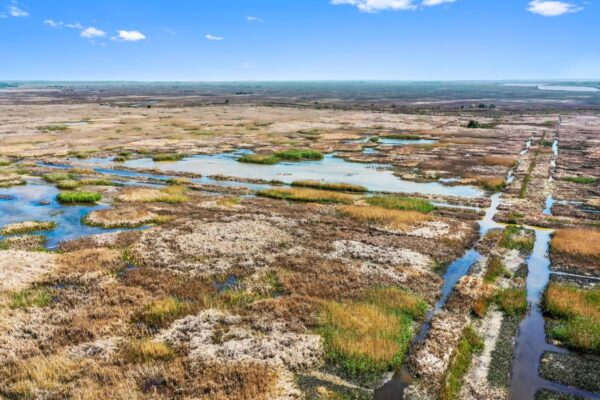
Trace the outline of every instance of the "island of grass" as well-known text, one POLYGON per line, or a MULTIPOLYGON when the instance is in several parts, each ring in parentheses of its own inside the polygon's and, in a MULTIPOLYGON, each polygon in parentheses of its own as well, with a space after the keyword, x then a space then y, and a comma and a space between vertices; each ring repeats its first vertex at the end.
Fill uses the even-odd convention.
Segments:
POLYGON ((26 222, 14 223, 16 224, 5 225, 0 231, 0 235, 11 235, 27 233, 39 231, 46 231, 55 229, 57 224, 53 221, 24 221, 26 222))
POLYGON ((573 285, 556 283, 552 282, 549 286, 544 297, 544 311, 550 319, 546 327, 549 336, 569 347, 579 350, 600 353, 600 287, 588 289, 578 287, 573 285))
POLYGON ((180 154, 172 153, 157 153, 159 154, 155 154, 152 156, 152 160, 156 162, 161 162, 178 161, 185 157, 184 156, 180 154))
POLYGON ((430 202, 428 200, 403 196, 374 196, 365 200, 369 205, 391 209, 410 211, 418 211, 424 213, 429 213, 435 209, 435 206, 430 202))
POLYGON ((385 139, 402 140, 418 140, 422 139, 421 136, 412 134, 389 134, 387 135, 381 136, 385 139))
POLYGON ((271 189, 259 191, 257 194, 258 196, 284 200, 303 202, 332 203, 338 203, 349 204, 354 201, 354 196, 333 191, 320 190, 305 188, 282 188, 280 189, 271 189))
POLYGON ((67 204, 90 203, 95 203, 101 199, 101 194, 97 192, 75 191, 63 191, 57 195, 57 199, 60 203, 67 204))
POLYGON ((295 187, 302 187, 313 188, 322 190, 341 191, 346 192, 363 193, 369 190, 364 186, 345 183, 330 183, 313 180, 300 180, 298 181, 294 181, 291 185, 295 187))
POLYGON ((563 179, 563 180, 574 183, 581 184, 593 184, 597 183, 598 179, 594 177, 573 176, 568 176, 564 178, 563 179))
POLYGON ((251 154, 245 155, 238 159, 239 162, 269 165, 273 165, 283 161, 309 161, 320 160, 324 158, 323 153, 310 149, 290 149, 283 151, 277 152, 270 154, 251 154))

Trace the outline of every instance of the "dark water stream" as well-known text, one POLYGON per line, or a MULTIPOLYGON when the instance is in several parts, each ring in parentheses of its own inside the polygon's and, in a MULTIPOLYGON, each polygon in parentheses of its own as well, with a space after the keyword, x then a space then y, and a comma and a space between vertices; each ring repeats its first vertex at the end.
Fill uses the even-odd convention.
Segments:
MULTIPOLYGON (((454 288, 460 279, 467 274, 472 266, 481 258, 481 254, 473 248, 466 251, 464 255, 449 265, 446 272, 443 277, 443 284, 441 290, 441 294, 433 309, 428 312, 421 326, 419 331, 412 341, 407 358, 408 359, 415 346, 425 340, 431 326, 431 322, 435 315, 439 313, 444 307, 454 288)), ((406 388, 415 380, 405 364, 401 368, 392 379, 387 382, 380 388, 376 390, 374 398, 377 400, 383 400, 402 399, 406 388)), ((501 226, 492 220, 501 202, 501 193, 496 193, 491 198, 491 205, 486 211, 485 215, 479 223, 481 238, 491 230, 501 226)))

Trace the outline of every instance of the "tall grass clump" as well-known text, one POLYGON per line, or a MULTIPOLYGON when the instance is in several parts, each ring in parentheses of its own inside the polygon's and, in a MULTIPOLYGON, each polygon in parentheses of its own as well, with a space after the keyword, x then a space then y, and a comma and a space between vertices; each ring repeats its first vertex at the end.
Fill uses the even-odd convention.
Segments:
POLYGON ((162 342, 157 342, 146 339, 141 339, 139 340, 134 340, 126 344, 123 349, 123 353, 124 359, 134 363, 141 363, 155 361, 167 361, 173 359, 176 355, 176 353, 172 347, 162 342))
POLYGON ((489 176, 479 176, 474 179, 476 179, 478 185, 484 188, 489 191, 494 192, 499 192, 503 190, 506 184, 505 177, 489 176))
POLYGON ((325 305, 321 315, 319 333, 323 336, 327 362, 345 375, 360 382, 372 382, 379 378, 382 373, 392 370, 402 364, 412 337, 414 321, 423 317, 427 308, 424 301, 408 292, 395 288, 385 288, 371 290, 363 300, 345 304, 330 302, 325 305))
POLYGON ((354 196, 347 194, 337 192, 304 188, 283 188, 279 189, 268 189, 257 192, 258 196, 284 200, 304 202, 333 203, 342 203, 349 204, 354 201, 354 196))
POLYGON ((460 399, 460 393, 465 375, 466 375, 471 365, 473 355, 483 351, 484 345, 482 340, 471 326, 463 329, 462 337, 452 357, 449 368, 446 373, 445 380, 440 393, 440 400, 449 400, 460 399))
POLYGON ((582 229, 572 228, 574 229, 558 229, 553 235, 551 243, 552 252, 566 255, 581 259, 594 259, 600 261, 600 230, 582 229))
POLYGON ((360 185, 356 185, 347 183, 330 183, 313 180, 300 180, 298 181, 294 181, 291 185, 295 187, 305 187, 318 189, 322 190, 343 191, 348 192, 363 193, 369 190, 365 187, 360 185))
POLYGON ((506 276, 509 274, 500 256, 494 255, 489 260, 488 266, 486 271, 484 275, 484 281, 487 283, 495 283, 497 279, 501 276, 506 276))
POLYGON ((410 197, 400 196, 376 196, 365 199, 367 203, 373 206, 382 207, 387 209, 404 210, 410 210, 425 213, 429 213, 435 209, 435 206, 428 200, 410 197))
POLYGON ((65 190, 72 190, 77 188, 81 185, 79 181, 71 179, 66 179, 64 180, 60 180, 56 182, 56 186, 58 189, 65 190))
POLYGON ((389 134, 382 137, 386 139, 405 140, 420 140, 422 136, 411 134, 389 134))
POLYGON ((552 319, 548 325, 549 335, 573 348, 600 353, 600 287, 585 289, 570 285, 551 283, 544 296, 544 310, 552 319))
POLYGON ((102 196, 97 192, 73 191, 65 191, 57 194, 57 200, 62 203, 94 203, 100 200, 102 196))

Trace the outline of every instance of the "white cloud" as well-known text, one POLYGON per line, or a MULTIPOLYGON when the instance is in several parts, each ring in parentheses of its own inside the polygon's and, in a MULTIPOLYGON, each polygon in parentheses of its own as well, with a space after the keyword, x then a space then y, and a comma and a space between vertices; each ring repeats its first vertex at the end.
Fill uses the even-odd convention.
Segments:
POLYGON ((119 31, 118 32, 118 39, 125 41, 138 41, 146 39, 146 36, 142 33, 136 30, 131 31, 121 30, 119 31))
POLYGON ((79 23, 69 23, 64 25, 65 27, 73 29, 84 29, 86 28, 79 23))
POLYGON ((90 39, 102 37, 106 36, 106 32, 103 31, 94 27, 88 27, 81 32, 82 37, 90 39))
POLYGON ((9 6, 8 10, 9 14, 13 17, 25 17, 29 15, 28 12, 20 8, 17 4, 18 3, 13 3, 13 5, 9 6))
POLYGON ((206 34, 205 37, 207 40, 220 41, 224 39, 223 37, 217 36, 210 34, 206 34))
POLYGON ((252 22, 257 22, 261 23, 265 21, 264 20, 258 17, 252 16, 248 16, 246 17, 247 21, 252 22))
POLYGON ((55 21, 51 19, 48 19, 44 21, 44 24, 49 26, 53 28, 58 28, 64 25, 63 24, 61 21, 55 21))
POLYGON ((534 0, 530 1, 528 11, 532 12, 532 13, 548 17, 558 16, 569 13, 573 13, 581 11, 582 7, 575 5, 575 4, 562 1, 554 0, 534 0))
POLYGON ((385 10, 412 10, 418 8, 413 2, 413 0, 331 0, 331 4, 336 5, 342 5, 344 4, 356 6, 361 11, 370 13, 385 10))
POLYGON ((448 3, 452 3, 456 1, 457 0, 423 0, 422 5, 425 6, 434 6, 443 4, 448 3))

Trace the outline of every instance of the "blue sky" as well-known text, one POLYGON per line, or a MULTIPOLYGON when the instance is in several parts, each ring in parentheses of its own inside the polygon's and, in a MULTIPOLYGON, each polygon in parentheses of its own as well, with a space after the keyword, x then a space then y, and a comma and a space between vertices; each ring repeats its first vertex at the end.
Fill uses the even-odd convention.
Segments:
POLYGON ((584 1, 510 0, 58 0, 0 0, 0 80, 310 80, 333 79, 430 80, 527 79, 600 79, 600 0, 584 1))

